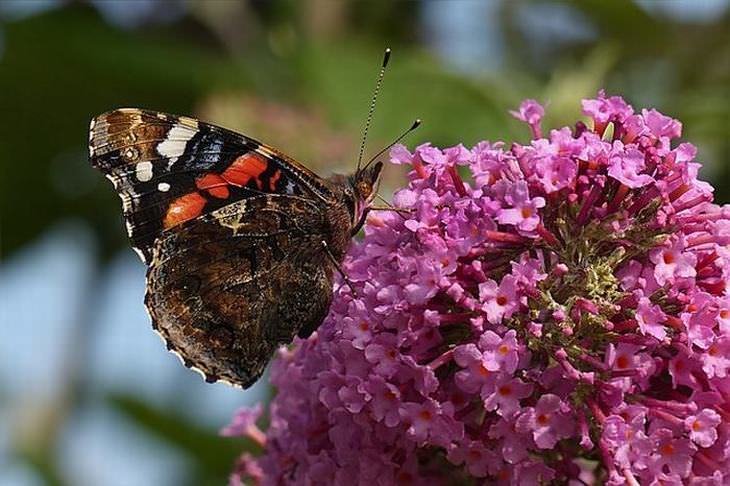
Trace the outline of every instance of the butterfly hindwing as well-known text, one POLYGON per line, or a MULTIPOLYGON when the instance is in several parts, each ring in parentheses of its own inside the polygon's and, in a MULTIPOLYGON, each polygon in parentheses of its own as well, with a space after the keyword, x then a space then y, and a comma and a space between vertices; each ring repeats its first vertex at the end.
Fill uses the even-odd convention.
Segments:
POLYGON ((200 370, 209 382, 221 380, 247 387, 259 377, 277 346, 291 341, 302 328, 315 329, 326 315, 332 296, 332 269, 320 244, 327 235, 327 216, 318 205, 299 196, 277 195, 260 195, 239 201, 183 224, 154 243, 152 263, 148 272, 146 303, 155 328, 162 336, 169 348, 183 357, 186 366, 200 370))
POLYGON ((319 177, 287 156, 251 138, 192 118, 136 109, 119 109, 99 116, 91 121, 89 147, 91 162, 111 180, 122 200, 123 214, 130 239, 146 263, 150 263, 154 241, 166 230, 240 200, 267 193, 292 195, 329 201, 332 195, 319 177))

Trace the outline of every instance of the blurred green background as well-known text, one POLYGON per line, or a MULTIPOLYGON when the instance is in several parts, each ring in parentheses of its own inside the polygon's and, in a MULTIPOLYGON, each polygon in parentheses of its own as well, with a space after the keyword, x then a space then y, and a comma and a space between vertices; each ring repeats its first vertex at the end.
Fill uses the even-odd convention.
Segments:
MULTIPOLYGON (((129 106, 193 115, 249 134, 282 149, 322 174, 352 169, 383 47, 390 46, 394 52, 368 145, 371 155, 419 117, 425 124, 407 140, 410 146, 429 140, 438 145, 471 144, 483 139, 527 140, 527 130, 507 114, 528 96, 547 104, 547 126, 569 123, 580 116, 579 100, 602 89, 624 96, 637 108, 652 106, 684 122, 684 138, 698 145, 704 178, 714 182, 720 203, 730 200, 730 4, 729 0, 649 1, 368 1, 107 1, 1 0, 0 7, 0 191, 2 258, 0 273, 0 485, 196 485, 224 483, 238 452, 251 445, 216 435, 238 406, 266 399, 269 393, 264 382, 245 393, 222 385, 206 385, 169 355, 151 330, 143 308, 144 267, 127 246, 118 200, 109 184, 86 161, 89 118, 114 107, 129 106)), ((399 172, 391 167, 382 193, 387 196, 401 181, 399 172)))

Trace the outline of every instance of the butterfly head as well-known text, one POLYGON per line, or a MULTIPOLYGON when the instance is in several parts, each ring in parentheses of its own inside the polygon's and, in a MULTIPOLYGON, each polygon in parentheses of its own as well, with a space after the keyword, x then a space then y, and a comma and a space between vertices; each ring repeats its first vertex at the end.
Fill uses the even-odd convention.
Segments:
POLYGON ((348 178, 348 187, 345 196, 349 200, 347 205, 350 211, 353 230, 353 234, 357 233, 363 224, 366 214, 366 210, 375 198, 383 166, 383 163, 378 161, 358 171, 353 175, 348 178))
POLYGON ((376 194, 383 166, 383 163, 378 161, 374 164, 361 170, 353 176, 352 184, 356 194, 367 206, 373 200, 376 194))

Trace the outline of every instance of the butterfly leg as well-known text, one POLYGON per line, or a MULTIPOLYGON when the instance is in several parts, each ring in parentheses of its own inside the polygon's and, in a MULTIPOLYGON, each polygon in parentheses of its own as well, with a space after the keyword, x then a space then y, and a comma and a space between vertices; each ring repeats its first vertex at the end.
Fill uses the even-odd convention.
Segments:
POLYGON ((413 209, 409 208, 399 208, 395 207, 388 201, 384 198, 378 194, 375 196, 385 204, 385 206, 369 206, 367 210, 372 210, 391 211, 395 212, 402 216, 404 214, 408 214, 413 212, 413 209))
POLYGON ((337 270, 347 285, 350 289, 354 297, 357 297, 357 293, 352 283, 344 272, 339 263, 330 250, 327 242, 323 240, 321 243, 326 254, 337 270))
POLYGON ((370 206, 367 208, 371 211, 391 211, 404 214, 408 214, 413 212, 413 210, 409 208, 399 208, 391 206, 370 206))

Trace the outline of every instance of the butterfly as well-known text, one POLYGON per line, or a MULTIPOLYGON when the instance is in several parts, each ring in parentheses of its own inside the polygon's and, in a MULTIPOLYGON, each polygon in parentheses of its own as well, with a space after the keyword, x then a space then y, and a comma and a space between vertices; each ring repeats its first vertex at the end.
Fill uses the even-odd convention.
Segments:
POLYGON ((281 152, 244 135, 188 117, 131 108, 105 113, 91 120, 89 140, 90 163, 110 180, 122 200, 123 216, 131 243, 147 266, 145 303, 155 330, 161 335, 169 350, 179 355, 187 367, 200 371, 208 382, 223 381, 246 388, 259 378, 277 346, 293 341, 295 336, 306 338, 322 323, 331 303, 333 279, 353 236, 360 230, 373 200, 383 167, 381 161, 364 166, 348 176, 334 175, 324 179, 281 152))

